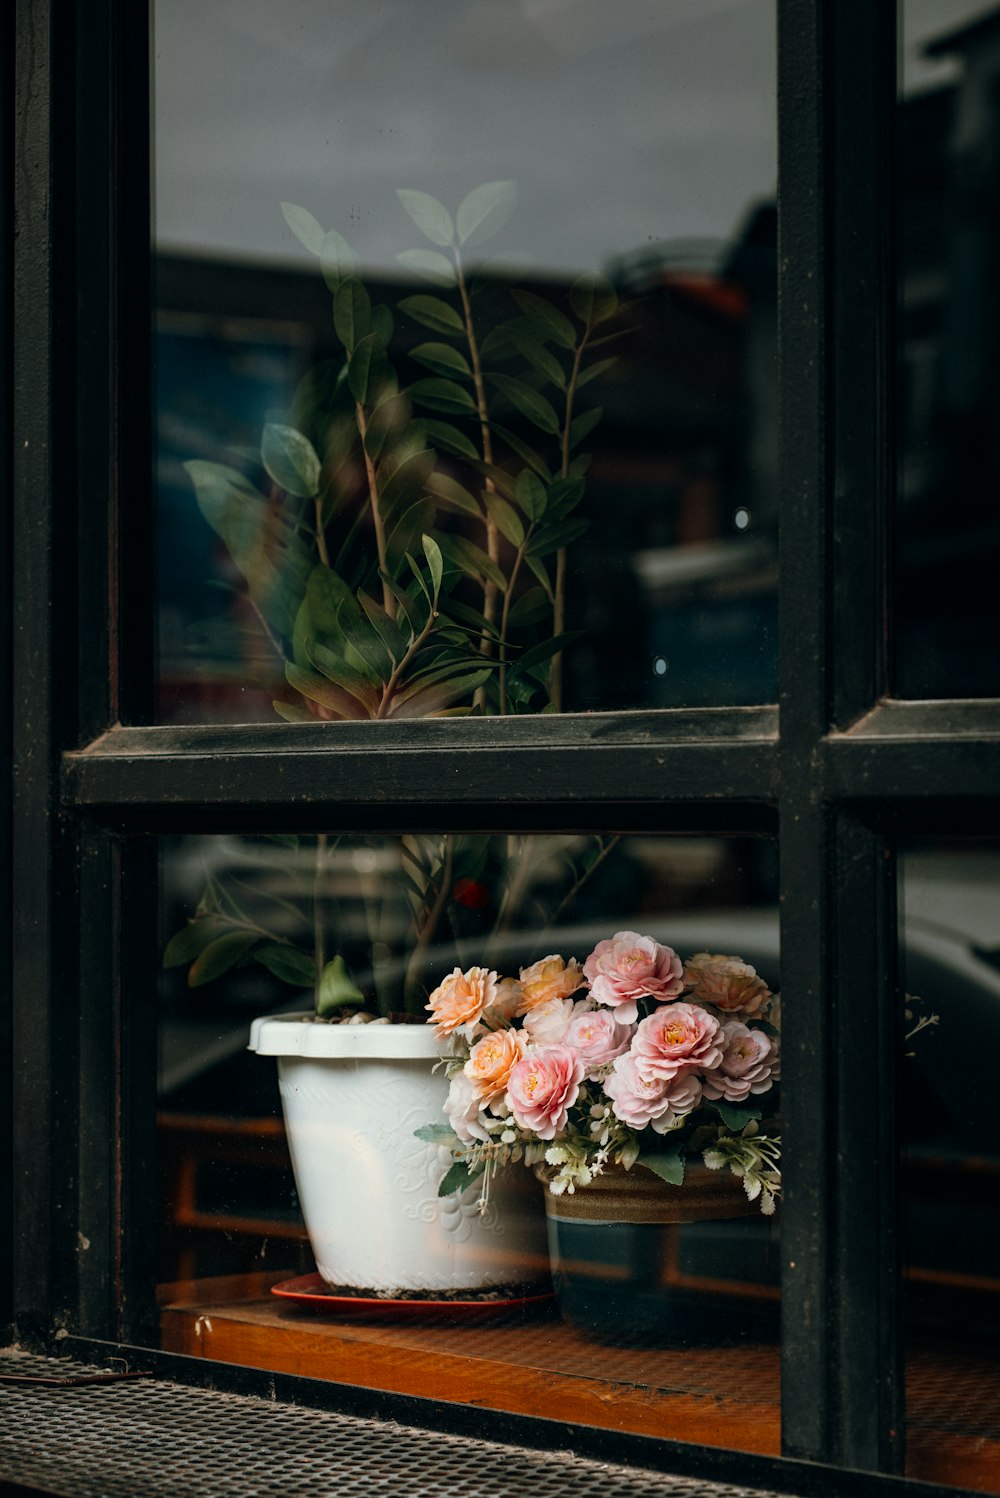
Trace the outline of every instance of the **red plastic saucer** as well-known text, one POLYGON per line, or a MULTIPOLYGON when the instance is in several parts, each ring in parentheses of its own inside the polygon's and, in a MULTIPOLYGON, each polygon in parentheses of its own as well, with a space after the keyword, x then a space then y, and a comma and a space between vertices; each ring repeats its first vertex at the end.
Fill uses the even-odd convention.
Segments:
POLYGON ((388 1299, 337 1294, 328 1288, 317 1272, 272 1285, 270 1293, 292 1303, 307 1306, 318 1311, 324 1310, 339 1316, 371 1317, 389 1319, 433 1319, 491 1320, 506 1316, 514 1312, 534 1311, 550 1306, 556 1298, 551 1290, 525 1296, 506 1299, 433 1300, 429 1299, 388 1299))

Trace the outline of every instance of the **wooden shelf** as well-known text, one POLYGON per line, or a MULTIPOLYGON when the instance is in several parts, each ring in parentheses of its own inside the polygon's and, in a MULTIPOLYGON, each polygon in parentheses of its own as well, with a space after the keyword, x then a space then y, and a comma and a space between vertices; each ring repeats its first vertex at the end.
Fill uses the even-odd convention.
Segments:
MULTIPOLYGON (((598 1344, 562 1323, 553 1311, 518 1315, 485 1325, 439 1320, 365 1320, 337 1316, 278 1300, 269 1294, 270 1285, 288 1276, 286 1271, 164 1286, 161 1295, 162 1346, 167 1350, 241 1365, 374 1388, 743 1451, 775 1455, 780 1452, 779 1353, 776 1345, 744 1343, 727 1348, 628 1348, 598 1344)), ((907 1476, 1000 1493, 1000 1360, 994 1350, 929 1344, 913 1350, 908 1366, 907 1476)))

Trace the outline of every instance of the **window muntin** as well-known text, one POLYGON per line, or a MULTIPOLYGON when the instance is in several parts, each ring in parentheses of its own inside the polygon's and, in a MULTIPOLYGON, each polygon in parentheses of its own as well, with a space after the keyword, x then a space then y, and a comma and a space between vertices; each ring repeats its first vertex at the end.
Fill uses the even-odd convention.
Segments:
MULTIPOLYGON (((374 570, 379 561, 411 592, 418 588, 402 552, 427 571, 420 536, 429 529, 445 549, 445 594, 456 604, 451 655, 471 655, 457 681, 483 667, 470 608, 488 616, 485 681, 448 696, 449 705, 516 712, 761 703, 776 698, 775 118, 773 5, 755 0, 724 8, 671 7, 521 6, 512 19, 489 7, 437 6, 378 13, 300 5, 292 28, 260 6, 192 19, 181 0, 156 7, 156 220, 158 260, 159 715, 162 721, 270 721, 275 698, 291 713, 368 715, 393 706, 383 678, 345 701, 346 666, 317 697, 288 684, 284 663, 322 678, 300 637, 340 635, 317 604, 300 615, 306 575, 321 558, 394 615, 401 606, 374 570), (418 424, 379 449, 374 487, 381 496, 397 460, 425 441, 439 453, 430 489, 392 542, 400 511, 372 493, 352 397, 310 404, 325 370, 334 375, 346 357, 316 253, 323 230, 336 230, 356 253, 359 283, 395 316, 391 358, 418 424), (296 478, 282 458, 260 466, 265 423, 303 427, 325 471, 296 478), (485 454, 462 300, 447 264, 458 247, 468 276, 490 434, 485 454), (205 469, 197 503, 187 462, 221 464, 255 486, 256 501, 235 481, 213 494, 205 469), (602 292, 577 380, 575 350, 585 336, 579 276, 601 276, 602 292), (310 536, 313 484, 323 487, 323 545, 310 536), (452 218, 411 195, 409 214, 395 189, 432 193, 452 218), (432 296, 453 309, 417 312, 413 298, 432 296), (458 205, 485 182, 492 187, 456 218, 458 205), (474 466, 487 455, 501 471, 491 477, 474 466), (278 547, 285 587, 271 575, 278 547), (384 506, 385 547, 373 516, 384 506), (552 633, 569 637, 548 656, 552 633), (211 55, 211 85, 198 79, 211 55)), ((387 386, 374 378, 361 403, 366 427, 387 386)), ((335 284, 343 243, 327 237, 326 278, 335 284)), ((433 636, 416 664, 434 668, 433 636)))

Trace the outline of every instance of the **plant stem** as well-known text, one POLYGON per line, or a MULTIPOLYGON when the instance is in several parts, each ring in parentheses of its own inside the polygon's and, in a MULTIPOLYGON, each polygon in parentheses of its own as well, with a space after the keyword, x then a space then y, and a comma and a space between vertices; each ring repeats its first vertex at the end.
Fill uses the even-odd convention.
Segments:
POLYGON ((517 550, 509 578, 502 609, 498 647, 499 657, 499 680, 498 685, 501 713, 506 713, 506 690, 507 668, 506 657, 508 620, 516 582, 531 533, 530 527, 524 541, 517 550))
POLYGON ((320 559, 324 566, 329 567, 330 561, 322 519, 322 497, 318 495, 314 498, 315 514, 315 539, 320 559))
POLYGON ((546 924, 546 929, 557 921, 595 871, 620 842, 621 834, 615 834, 610 837, 594 861, 578 878, 559 904, 546 924))
MULTIPOLYGON (((458 246, 453 249, 457 283, 463 310, 467 342, 472 366, 477 408, 480 422, 481 442, 484 462, 493 466, 492 436, 479 348, 472 313, 472 309, 458 246)), ((484 583, 483 616, 490 625, 495 624, 498 592, 496 583, 488 579, 484 583)), ((499 564, 500 550, 499 531, 491 515, 487 513, 485 520, 486 526, 487 554, 494 563, 499 564)), ((490 649, 488 632, 484 632, 480 641, 480 654, 488 654, 490 649)), ((491 477, 486 475, 484 486, 487 493, 496 494, 496 487, 491 477)), ((475 694, 480 707, 485 705, 485 689, 480 687, 475 694)), ((506 711, 501 697, 500 712, 506 711)))
POLYGON ((412 641, 404 656, 395 666, 383 689, 383 694, 375 715, 376 719, 383 719, 387 716, 394 690, 403 673, 422 645, 438 616, 437 609, 438 596, 435 595, 428 618, 420 633, 412 641))
MULTIPOLYGON (((580 341, 576 348, 566 394, 566 406, 561 448, 561 477, 565 479, 569 477, 570 457, 570 437, 576 388, 583 354, 592 330, 592 323, 588 321, 580 341)), ((553 612, 553 636, 557 637, 565 631, 565 603, 567 572, 567 549, 561 546, 557 552, 553 612)), ((552 657, 550 673, 550 701, 557 712, 562 708, 562 651, 552 657)))
POLYGON ((419 979, 423 958, 434 936, 450 892, 453 857, 453 839, 451 834, 446 834, 443 841, 440 883, 424 924, 419 931, 408 961, 404 983, 404 1004, 409 1011, 414 997, 419 997, 419 979))
MULTIPOLYGON (((387 552, 384 522, 379 509, 379 493, 374 463, 368 452, 366 444, 367 424, 364 408, 360 402, 355 402, 357 427, 361 438, 371 511, 373 520, 380 571, 388 574, 387 552)), ((397 602, 385 579, 382 578, 383 607, 390 618, 396 618, 397 602)))
POLYGON ((326 934, 321 889, 322 877, 325 871, 325 858, 327 847, 327 834, 319 834, 317 838, 312 895, 316 982, 316 997, 318 1002, 320 980, 326 964, 326 934))

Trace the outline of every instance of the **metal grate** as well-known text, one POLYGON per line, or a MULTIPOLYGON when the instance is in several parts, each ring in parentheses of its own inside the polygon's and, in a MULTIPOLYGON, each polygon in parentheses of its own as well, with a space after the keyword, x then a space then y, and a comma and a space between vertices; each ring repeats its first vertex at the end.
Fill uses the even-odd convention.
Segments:
MULTIPOLYGON (((775 1498, 758 1490, 634 1469, 560 1452, 544 1452, 230 1394, 210 1392, 152 1379, 103 1385, 51 1387, 0 1382, 0 1478, 46 1488, 67 1498, 202 1498, 290 1498, 370 1498, 381 1493, 419 1498, 524 1498, 646 1498, 775 1498)), ((106 1371, 74 1362, 8 1351, 0 1353, 0 1375, 47 1376, 106 1371)))

